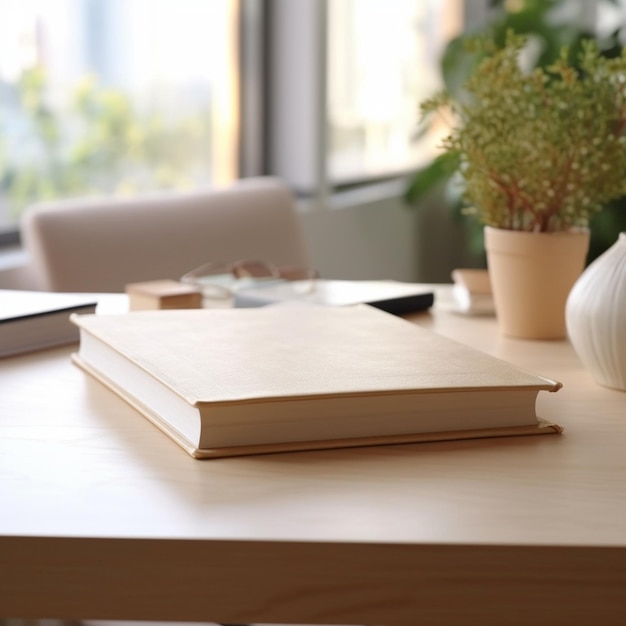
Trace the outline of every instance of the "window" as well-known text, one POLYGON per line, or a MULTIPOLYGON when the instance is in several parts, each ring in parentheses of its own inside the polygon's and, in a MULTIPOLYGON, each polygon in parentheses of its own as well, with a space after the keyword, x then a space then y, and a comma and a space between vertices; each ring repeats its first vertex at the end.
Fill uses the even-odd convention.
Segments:
POLYGON ((419 102, 432 94, 441 86, 439 76, 439 58, 447 41, 460 32, 462 25, 462 3, 458 0, 332 0, 328 5, 327 99, 328 103, 328 158, 327 167, 329 180, 333 183, 383 176, 409 170, 432 154, 432 139, 418 143, 411 140, 417 124, 419 102))
POLYGON ((404 173, 417 168, 431 157, 438 138, 428 136, 419 145, 413 141, 419 118, 419 102, 439 88, 439 56, 448 40, 462 30, 464 0, 272 0, 270 15, 271 36, 268 45, 268 66, 271 78, 268 123, 270 140, 267 151, 270 171, 284 178, 302 195, 313 198, 316 205, 326 206, 329 192, 345 184, 359 184, 404 173))
POLYGON ((108 193, 126 194, 159 188, 183 188, 230 181, 237 177, 239 112, 238 103, 238 1, 229 0, 0 0, 0 230, 14 229, 21 210, 34 201, 56 197, 108 193))
POLYGON ((431 138, 418 145, 411 140, 418 120, 418 102, 438 87, 438 58, 445 42, 461 28, 464 0, 54 0, 0 0, 0 231, 15 230, 21 210, 36 200, 94 194, 130 194, 157 188, 183 189, 201 185, 226 183, 242 175, 271 174, 283 177, 297 193, 323 200, 327 192, 345 183, 360 183, 409 171, 430 157, 435 141, 431 138))

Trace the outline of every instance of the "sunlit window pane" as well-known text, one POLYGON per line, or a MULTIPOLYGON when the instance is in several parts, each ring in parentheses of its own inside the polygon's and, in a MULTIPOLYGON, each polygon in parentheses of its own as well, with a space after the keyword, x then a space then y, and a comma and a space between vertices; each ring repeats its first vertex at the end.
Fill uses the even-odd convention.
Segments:
POLYGON ((0 229, 14 223, 24 207, 37 200, 63 196, 118 193, 129 194, 161 188, 183 189, 228 181, 236 177, 238 118, 236 0, 0 0, 0 229))
POLYGON ((347 182, 373 176, 380 176, 408 169, 428 159, 433 149, 433 137, 417 144, 412 139, 417 124, 419 102, 430 95, 440 86, 439 59, 445 43, 462 29, 462 2, 458 0, 332 0, 328 5, 329 32, 328 43, 328 97, 329 149, 328 174, 332 182, 347 182))

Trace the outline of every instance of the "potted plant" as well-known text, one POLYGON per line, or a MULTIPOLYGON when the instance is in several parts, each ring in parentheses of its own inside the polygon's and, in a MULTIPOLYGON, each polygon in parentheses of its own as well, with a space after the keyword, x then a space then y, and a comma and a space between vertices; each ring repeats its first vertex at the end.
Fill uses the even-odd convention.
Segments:
POLYGON ((565 47, 557 61, 550 66, 527 71, 522 67, 527 38, 509 32, 503 47, 488 39, 475 40, 472 45, 485 55, 467 80, 462 98, 453 98, 445 90, 421 104, 423 119, 436 113, 451 116, 449 134, 443 141, 443 158, 458 170, 467 212, 474 214, 485 227, 485 247, 497 314, 502 330, 508 335, 531 338, 556 338, 565 336, 564 306, 569 290, 583 269, 589 241, 588 220, 611 200, 626 195, 626 53, 612 59, 602 56, 593 40, 583 42, 579 59, 574 66, 565 47))
MULTIPOLYGON (((615 12, 609 10, 615 0, 599 0, 593 3, 593 14, 604 14, 603 22, 590 20, 588 3, 578 3, 575 7, 570 0, 489 0, 489 12, 479 22, 475 22, 447 43, 439 60, 440 81, 451 94, 458 95, 481 57, 481 53, 469 54, 466 45, 468 40, 480 36, 487 36, 504 43, 508 30, 527 36, 532 42, 534 54, 526 58, 526 62, 533 67, 547 67, 554 63, 564 46, 568 47, 570 60, 576 63, 583 40, 595 39, 604 57, 616 57, 621 53, 626 27, 615 12)), ((432 204, 433 195, 437 197, 437 210, 445 212, 464 231, 466 259, 470 267, 486 267, 482 225, 476 220, 463 216, 456 178, 445 159, 433 157, 410 174, 404 196, 406 207, 420 211, 432 204)), ((613 245, 619 233, 626 230, 626 195, 608 203, 590 222, 590 245, 586 260, 587 265, 613 245)), ((418 133, 413 137, 417 140, 424 135, 418 133)), ((426 127, 425 132, 434 131, 426 127)))

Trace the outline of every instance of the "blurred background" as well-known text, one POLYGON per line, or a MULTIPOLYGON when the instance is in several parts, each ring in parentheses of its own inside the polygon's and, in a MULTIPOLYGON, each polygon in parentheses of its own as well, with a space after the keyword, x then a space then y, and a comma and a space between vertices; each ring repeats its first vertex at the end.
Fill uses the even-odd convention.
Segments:
MULTIPOLYGON (((626 0, 69 0, 0 0, 0 286, 19 286, 21 264, 27 263, 20 248, 19 221, 24 208, 37 201, 60 197, 112 194, 131 195, 157 189, 187 189, 226 184, 241 177, 269 174, 283 177, 296 193, 315 265, 323 276, 347 278, 390 278, 413 281, 449 281, 452 267, 482 265, 480 234, 460 216, 454 183, 432 167, 443 128, 434 126, 417 133, 419 103, 443 85, 458 89, 475 61, 462 48, 463 39, 471 34, 509 28, 530 34, 534 43, 534 63, 549 63, 563 43, 575 46, 583 35, 596 38, 608 55, 620 50, 626 15, 626 0)), ((626 208, 619 204, 596 229, 598 250, 626 228, 626 208)))

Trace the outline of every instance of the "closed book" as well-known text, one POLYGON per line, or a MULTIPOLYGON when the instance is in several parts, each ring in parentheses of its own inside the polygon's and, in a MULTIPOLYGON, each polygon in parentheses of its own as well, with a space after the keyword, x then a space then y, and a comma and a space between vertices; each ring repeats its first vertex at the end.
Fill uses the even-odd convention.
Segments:
POLYGON ((351 280, 317 279, 313 281, 307 280, 285 281, 278 280, 238 289, 234 295, 234 307, 255 307, 292 301, 307 304, 326 306, 345 306, 363 303, 396 315, 403 315, 428 309, 434 304, 434 293, 422 285, 392 280, 351 280))
POLYGON ((540 390, 557 391, 561 384, 453 341, 365 304, 348 307, 264 307, 258 308, 143 311, 121 315, 93 315, 72 317, 80 329, 80 347, 73 360, 127 401, 196 458, 270 452, 490 436, 559 432, 560 428, 537 419, 535 401, 540 390))
POLYGON ((75 325, 70 322, 70 315, 76 313, 89 314, 95 311, 97 303, 92 296, 78 293, 57 293, 22 290, 0 290, 0 357, 4 357, 72 343, 78 343, 79 333, 75 325))

